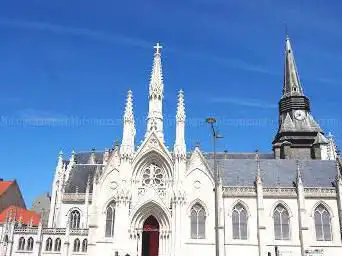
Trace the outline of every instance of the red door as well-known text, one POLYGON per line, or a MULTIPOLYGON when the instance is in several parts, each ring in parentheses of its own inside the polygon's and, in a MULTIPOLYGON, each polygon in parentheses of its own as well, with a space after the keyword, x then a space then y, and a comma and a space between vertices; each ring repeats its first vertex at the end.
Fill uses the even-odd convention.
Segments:
POLYGON ((143 226, 142 243, 142 256, 158 256, 159 240, 159 224, 157 220, 152 216, 149 216, 145 221, 143 226))

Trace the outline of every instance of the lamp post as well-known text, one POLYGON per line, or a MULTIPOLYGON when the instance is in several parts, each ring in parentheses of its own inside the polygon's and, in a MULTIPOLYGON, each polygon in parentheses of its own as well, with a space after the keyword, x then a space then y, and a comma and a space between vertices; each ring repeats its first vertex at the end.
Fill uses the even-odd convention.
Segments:
POLYGON ((217 256, 221 255, 219 253, 220 248, 219 243, 219 221, 218 202, 219 195, 218 186, 218 180, 219 176, 218 171, 216 157, 216 140, 222 138, 223 138, 215 129, 214 124, 216 123, 216 119, 212 117, 207 117, 206 122, 211 126, 213 139, 214 155, 214 192, 215 197, 214 201, 215 207, 215 255, 217 256))

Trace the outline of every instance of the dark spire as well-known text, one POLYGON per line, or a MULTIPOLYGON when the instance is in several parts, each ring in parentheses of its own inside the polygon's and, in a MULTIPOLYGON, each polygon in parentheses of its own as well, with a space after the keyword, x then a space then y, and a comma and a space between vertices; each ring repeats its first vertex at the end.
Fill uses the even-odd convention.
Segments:
POLYGON ((299 77, 295 61, 294 54, 292 49, 290 40, 288 35, 286 35, 285 46, 285 53, 284 74, 283 95, 283 97, 292 96, 303 96, 303 90, 301 86, 299 77))

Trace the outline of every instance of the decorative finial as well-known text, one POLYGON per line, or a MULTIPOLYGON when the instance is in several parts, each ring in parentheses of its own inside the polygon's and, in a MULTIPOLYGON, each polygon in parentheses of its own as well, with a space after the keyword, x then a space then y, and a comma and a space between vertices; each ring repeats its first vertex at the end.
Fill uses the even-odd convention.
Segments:
POLYGON ((286 40, 289 40, 288 25, 286 24, 285 24, 285 32, 286 40))
POLYGON ((158 55, 162 54, 160 52, 160 50, 164 47, 161 46, 159 42, 158 41, 154 47, 155 50, 156 48, 156 50, 155 54, 158 55))

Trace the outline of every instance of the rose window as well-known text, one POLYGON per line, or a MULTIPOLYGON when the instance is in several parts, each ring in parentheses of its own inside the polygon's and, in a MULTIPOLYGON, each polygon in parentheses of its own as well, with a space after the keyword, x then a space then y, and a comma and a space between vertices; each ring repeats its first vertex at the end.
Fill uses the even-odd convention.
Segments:
POLYGON ((152 164, 144 170, 143 177, 143 185, 146 186, 164 186, 164 175, 162 169, 154 163, 152 164))

